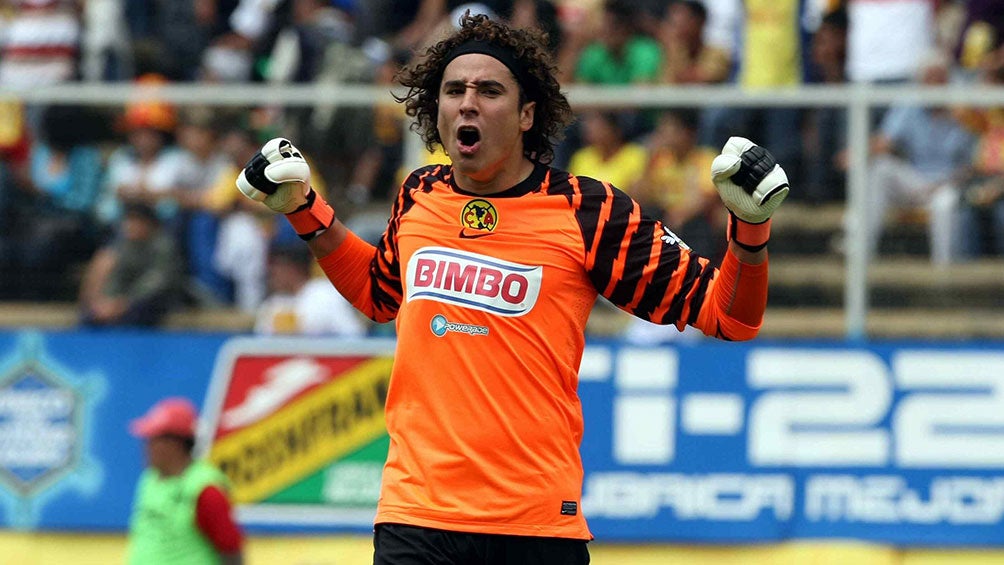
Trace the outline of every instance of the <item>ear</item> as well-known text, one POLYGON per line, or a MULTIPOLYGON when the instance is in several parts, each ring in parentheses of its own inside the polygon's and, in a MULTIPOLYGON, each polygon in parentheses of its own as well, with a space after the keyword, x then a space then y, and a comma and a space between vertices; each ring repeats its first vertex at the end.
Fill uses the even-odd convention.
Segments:
POLYGON ((535 106, 536 102, 526 102, 520 110, 520 127, 522 132, 525 132, 532 128, 534 122, 535 106))

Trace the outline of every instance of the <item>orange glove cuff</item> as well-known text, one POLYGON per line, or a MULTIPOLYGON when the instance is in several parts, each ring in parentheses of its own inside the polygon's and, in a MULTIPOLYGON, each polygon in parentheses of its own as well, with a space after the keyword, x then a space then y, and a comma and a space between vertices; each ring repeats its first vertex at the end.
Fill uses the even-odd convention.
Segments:
POLYGON ((325 231, 332 225, 335 215, 333 208, 311 188, 307 195, 307 202, 295 211, 288 213, 286 217, 300 238, 306 241, 310 241, 325 231))
POLYGON ((769 218, 763 222, 755 224, 743 221, 730 212, 727 230, 727 237, 729 241, 734 241, 742 248, 748 251, 753 252, 759 251, 766 246, 770 236, 770 231, 771 219, 769 218))

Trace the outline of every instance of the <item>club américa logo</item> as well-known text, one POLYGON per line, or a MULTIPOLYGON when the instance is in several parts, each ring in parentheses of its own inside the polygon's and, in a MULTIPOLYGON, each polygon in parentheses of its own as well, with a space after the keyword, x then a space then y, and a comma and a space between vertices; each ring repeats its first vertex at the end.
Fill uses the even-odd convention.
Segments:
POLYGON ((438 337, 443 337, 449 332, 454 332, 466 334, 473 336, 489 335, 489 329, 484 326, 451 322, 443 315, 438 314, 431 319, 430 327, 433 334, 438 337))
POLYGON ((496 208, 488 201, 481 199, 474 199, 465 204, 461 214, 461 225, 465 228, 482 231, 490 232, 494 231, 498 224, 499 218, 496 208))

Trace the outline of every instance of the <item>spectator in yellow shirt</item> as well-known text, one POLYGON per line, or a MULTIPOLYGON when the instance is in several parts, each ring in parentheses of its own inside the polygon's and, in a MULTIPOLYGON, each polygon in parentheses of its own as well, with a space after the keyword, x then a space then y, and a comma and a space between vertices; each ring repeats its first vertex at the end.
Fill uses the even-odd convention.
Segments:
POLYGON ((725 252, 724 223, 726 215, 713 183, 707 174, 717 151, 697 145, 698 112, 690 108, 664 112, 659 118, 657 127, 649 140, 649 157, 643 173, 637 182, 627 188, 643 207, 646 214, 662 221, 698 253, 710 257, 719 257, 725 252))
POLYGON ((630 142, 625 139, 625 129, 621 122, 621 116, 614 113, 592 111, 585 114, 582 121, 585 145, 573 154, 568 166, 568 171, 575 175, 602 179, 627 192, 642 176, 647 158, 647 152, 641 144, 630 142))

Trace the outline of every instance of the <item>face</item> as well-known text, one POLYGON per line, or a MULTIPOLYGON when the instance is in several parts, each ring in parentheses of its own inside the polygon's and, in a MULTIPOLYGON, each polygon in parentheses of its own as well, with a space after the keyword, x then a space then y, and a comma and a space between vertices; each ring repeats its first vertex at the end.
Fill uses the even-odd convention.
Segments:
POLYGON ((694 145, 694 137, 693 132, 684 126, 679 120, 672 116, 667 116, 660 121, 658 128, 658 132, 660 139, 664 146, 674 152, 685 153, 694 145))
POLYGON ((842 62, 846 48, 846 36, 841 30, 834 26, 824 24, 819 29, 812 40, 811 49, 813 61, 819 64, 826 64, 842 62))
POLYGON ((601 24, 601 35, 600 40, 610 49, 614 51, 618 51, 622 49, 630 39, 632 34, 632 28, 615 16, 606 13, 601 24))
POLYGON ((203 157, 210 155, 216 146, 215 137, 211 129, 192 125, 185 125, 178 129, 178 143, 193 154, 203 157))
POLYGON ((175 462, 178 456, 179 448, 177 440, 168 437, 158 436, 147 439, 145 448, 148 466, 162 472, 170 468, 175 462))
POLYGON ((621 139, 621 134, 615 125, 611 123, 607 117, 598 112, 589 112, 584 116, 583 125, 583 136, 588 145, 606 147, 618 144, 621 139))
POLYGON ((703 23, 688 7, 681 4, 675 4, 670 7, 665 21, 665 25, 669 34, 677 40, 686 41, 693 41, 699 38, 702 30, 703 23))
POLYGON ((122 228, 122 232, 125 239, 129 241, 144 241, 150 238, 155 229, 154 224, 148 219, 135 214, 127 214, 123 217, 122 228))
POLYGON ((220 148, 224 155, 234 164, 242 168, 247 161, 256 154, 257 148, 252 142, 252 139, 247 135, 241 132, 230 132, 223 136, 220 141, 220 148))
POLYGON ((922 77, 922 81, 924 84, 936 86, 947 84, 949 77, 948 70, 946 67, 939 65, 931 65, 923 69, 922 77))
POLYGON ((462 55, 451 61, 445 69, 438 97, 437 128, 444 147, 452 160, 457 179, 465 189, 485 188, 503 190, 522 179, 517 178, 507 185, 514 170, 518 171, 523 160, 523 133, 532 128, 535 102, 519 105, 519 86, 507 67, 496 59, 487 55, 474 53, 462 55), (462 182, 468 182, 474 186, 465 186, 462 182))
POLYGON ((268 286, 271 291, 279 293, 295 293, 303 284, 305 277, 300 269, 292 262, 284 259, 270 258, 268 266, 268 286))
POLYGON ((153 157, 160 151, 163 146, 163 138, 159 132, 150 128, 139 128, 128 133, 128 141, 135 149, 140 156, 146 158, 153 157))

